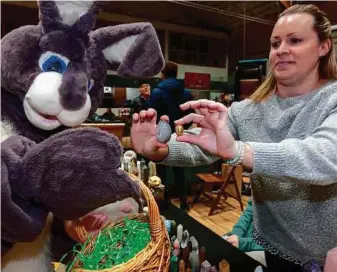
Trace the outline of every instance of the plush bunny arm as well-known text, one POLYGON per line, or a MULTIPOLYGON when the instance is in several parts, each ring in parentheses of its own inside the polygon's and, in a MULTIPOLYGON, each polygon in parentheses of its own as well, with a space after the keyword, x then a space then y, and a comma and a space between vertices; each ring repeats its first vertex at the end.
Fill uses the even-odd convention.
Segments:
MULTIPOLYGON (((122 149, 116 137, 98 129, 88 128, 86 129, 70 129, 55 135, 38 144, 32 142, 20 136, 11 137, 2 143, 2 201, 2 238, 6 241, 12 243, 20 241, 29 241, 35 239, 42 230, 46 220, 47 212, 51 212, 61 220, 71 220, 76 219, 99 207, 130 197, 140 201, 140 188, 119 168, 122 149)), ((7 245, 5 241, 2 245, 3 249, 7 245)))
POLYGON ((38 203, 31 202, 29 198, 24 199, 17 194, 18 190, 18 187, 25 183, 25 178, 22 174, 22 159, 36 144, 30 140, 24 137, 15 135, 7 139, 1 143, 1 227, 1 255, 5 254, 11 247, 13 243, 20 242, 32 241, 39 235, 43 228, 47 217, 47 211, 37 204, 38 203), (23 182, 18 182, 20 180, 23 182))
POLYGON ((22 171, 27 180, 19 186, 20 190, 19 194, 23 199, 31 197, 34 202, 41 203, 45 209, 51 212, 60 219, 65 220, 72 220, 80 217, 97 208, 127 197, 140 198, 139 186, 134 183, 123 171, 119 169, 122 148, 117 138, 113 135, 98 129, 90 128, 84 129, 69 129, 57 134, 34 146, 23 160, 22 171))

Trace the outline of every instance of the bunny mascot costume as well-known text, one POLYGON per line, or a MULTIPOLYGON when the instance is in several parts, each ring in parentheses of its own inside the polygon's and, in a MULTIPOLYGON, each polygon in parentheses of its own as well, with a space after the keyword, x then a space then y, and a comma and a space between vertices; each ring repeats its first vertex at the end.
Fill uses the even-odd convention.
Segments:
POLYGON ((132 182, 125 173, 119 170, 122 147, 115 136, 94 128, 80 129, 72 128, 81 124, 100 104, 103 94, 103 86, 108 69, 124 77, 154 76, 163 68, 164 60, 154 28, 148 23, 135 23, 106 27, 94 30, 95 22, 100 9, 98 3, 91 1, 38 1, 40 24, 20 27, 7 34, 1 41, 1 225, 1 241, 2 271, 26 272, 52 271, 51 261, 58 261, 61 256, 69 250, 74 242, 64 231, 65 221, 77 219, 95 215, 97 210, 106 211, 103 207, 120 203, 128 199, 128 203, 113 208, 113 212, 122 213, 139 212, 135 208, 140 208, 140 195, 139 186, 132 182))

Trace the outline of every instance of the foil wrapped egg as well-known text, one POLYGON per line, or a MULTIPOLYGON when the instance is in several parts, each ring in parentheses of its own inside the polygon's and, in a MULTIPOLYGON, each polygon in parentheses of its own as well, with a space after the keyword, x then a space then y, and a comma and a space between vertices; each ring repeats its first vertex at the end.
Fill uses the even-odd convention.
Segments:
POLYGON ((172 132, 171 128, 168 122, 164 121, 161 120, 158 124, 157 127, 157 136, 156 134, 157 140, 161 143, 166 143, 170 140, 172 132))

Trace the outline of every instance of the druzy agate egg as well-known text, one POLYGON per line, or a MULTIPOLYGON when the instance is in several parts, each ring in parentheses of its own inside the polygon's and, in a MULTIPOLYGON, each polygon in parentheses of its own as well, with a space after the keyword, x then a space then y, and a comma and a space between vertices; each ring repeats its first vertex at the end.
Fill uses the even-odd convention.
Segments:
POLYGON ((170 140, 172 132, 171 128, 168 122, 164 121, 161 120, 158 124, 157 127, 157 140, 161 143, 166 143, 170 140))

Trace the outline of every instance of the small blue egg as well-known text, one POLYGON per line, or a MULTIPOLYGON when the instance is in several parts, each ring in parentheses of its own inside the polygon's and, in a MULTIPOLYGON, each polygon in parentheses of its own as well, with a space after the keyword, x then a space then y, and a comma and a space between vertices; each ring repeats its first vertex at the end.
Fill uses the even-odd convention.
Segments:
POLYGON ((157 126, 157 140, 161 143, 166 143, 170 140, 172 133, 172 132, 171 128, 168 122, 164 121, 160 121, 157 126))
POLYGON ((169 234, 171 231, 171 221, 169 220, 165 220, 165 226, 169 234))

